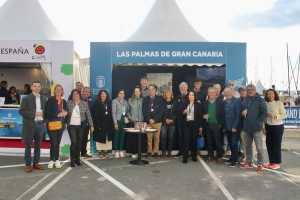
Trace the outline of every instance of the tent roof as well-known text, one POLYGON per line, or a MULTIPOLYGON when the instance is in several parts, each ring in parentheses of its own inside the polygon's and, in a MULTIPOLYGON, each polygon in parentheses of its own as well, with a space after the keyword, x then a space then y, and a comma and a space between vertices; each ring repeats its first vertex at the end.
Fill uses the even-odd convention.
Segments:
POLYGON ((62 39, 61 36, 52 23, 43 9, 38 0, 7 0, 0 9, 0 25, 1 29, 0 34, 0 40, 53 40, 62 39))
POLYGON ((185 17, 182 13, 175 0, 156 0, 152 8, 142 24, 136 32, 130 37, 129 37, 128 41, 135 41, 156 42, 167 41, 165 42, 172 41, 198 41, 196 42, 206 41, 189 23, 185 17))

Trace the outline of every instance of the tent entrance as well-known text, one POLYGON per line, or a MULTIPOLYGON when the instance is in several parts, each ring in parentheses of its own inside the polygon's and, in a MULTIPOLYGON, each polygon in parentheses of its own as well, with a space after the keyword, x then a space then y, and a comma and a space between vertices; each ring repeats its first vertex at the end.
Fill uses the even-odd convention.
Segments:
POLYGON ((6 80, 8 83, 8 87, 15 86, 20 93, 23 93, 24 84, 30 84, 34 81, 37 80, 41 81, 42 89, 41 93, 48 95, 50 91, 50 84, 52 79, 51 70, 51 63, 0 63, 0 80, 6 80))
POLYGON ((132 91, 135 86, 139 84, 140 77, 147 77, 150 83, 154 83, 159 87, 160 91, 165 87, 171 87, 175 95, 179 94, 178 84, 179 86, 180 82, 185 81, 192 87, 193 81, 197 78, 203 80, 203 87, 206 88, 213 84, 218 83, 224 86, 226 78, 226 64, 198 64, 117 64, 113 66, 112 77, 112 93, 114 98, 118 90, 122 88, 127 92, 127 97, 132 94, 132 91))

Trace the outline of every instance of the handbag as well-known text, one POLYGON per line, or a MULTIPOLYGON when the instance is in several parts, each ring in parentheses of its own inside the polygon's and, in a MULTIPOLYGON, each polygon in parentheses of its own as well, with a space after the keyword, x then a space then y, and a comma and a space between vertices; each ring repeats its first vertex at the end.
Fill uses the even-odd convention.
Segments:
POLYGON ((62 122, 60 121, 51 121, 49 122, 48 123, 48 130, 51 131, 57 131, 62 129, 63 127, 62 122))
POLYGON ((197 150, 202 150, 204 148, 205 144, 204 137, 202 136, 198 136, 197 139, 197 150))

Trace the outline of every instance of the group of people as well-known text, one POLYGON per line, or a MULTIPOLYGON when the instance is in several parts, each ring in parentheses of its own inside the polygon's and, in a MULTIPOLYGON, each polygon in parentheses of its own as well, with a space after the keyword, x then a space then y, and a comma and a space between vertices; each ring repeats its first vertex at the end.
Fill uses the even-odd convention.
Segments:
MULTIPOLYGON (((0 97, 5 98, 4 103, 5 104, 10 104, 19 105, 21 100, 20 95, 15 86, 10 86, 8 89, 8 83, 6 80, 2 80, 0 83, 0 97)), ((25 84, 24 87, 23 95, 27 95, 31 93, 30 85, 29 84, 25 84)))
POLYGON ((228 163, 229 167, 253 168, 253 140, 256 146, 257 156, 257 171, 259 172, 266 168, 276 169, 280 168, 281 158, 281 142, 284 129, 283 122, 285 111, 283 104, 279 99, 277 92, 273 89, 267 90, 265 97, 258 95, 255 86, 250 84, 246 87, 241 87, 236 91, 234 82, 230 81, 224 89, 218 84, 211 86, 206 90, 202 89, 202 80, 195 80, 191 90, 186 82, 180 82, 179 87, 180 94, 174 98, 172 88, 165 87, 162 96, 158 95, 157 86, 153 84, 148 84, 147 78, 142 78, 139 85, 134 88, 131 96, 127 101, 125 89, 119 89, 116 97, 112 101, 108 91, 100 90, 94 100, 92 100, 89 87, 84 87, 80 82, 76 83, 76 89, 72 90, 68 100, 64 100, 64 93, 62 85, 56 85, 54 89, 54 95, 47 99, 40 95, 41 86, 39 82, 33 82, 31 86, 32 94, 28 95, 21 103, 20 113, 23 117, 23 138, 26 146, 25 151, 25 171, 30 172, 34 169, 43 169, 39 163, 40 143, 45 125, 48 130, 51 144, 49 168, 60 168, 59 149, 61 138, 66 125, 71 141, 70 153, 71 167, 80 165, 80 156, 89 157, 86 150, 89 133, 92 140, 96 141, 101 158, 107 158, 110 151, 115 158, 124 158, 128 152, 124 141, 128 140, 125 128, 132 127, 139 122, 145 122, 149 128, 155 130, 146 134, 147 151, 146 155, 156 157, 171 157, 173 149, 178 149, 179 153, 175 156, 182 156, 182 162, 187 163, 191 155, 192 161, 197 161, 197 141, 199 137, 205 138, 206 148, 208 152, 207 162, 223 163, 223 158, 227 151, 232 151, 228 163), (266 144, 270 162, 265 165, 263 161, 263 133, 266 133, 266 144), (31 158, 31 141, 35 139, 33 166, 31 158))

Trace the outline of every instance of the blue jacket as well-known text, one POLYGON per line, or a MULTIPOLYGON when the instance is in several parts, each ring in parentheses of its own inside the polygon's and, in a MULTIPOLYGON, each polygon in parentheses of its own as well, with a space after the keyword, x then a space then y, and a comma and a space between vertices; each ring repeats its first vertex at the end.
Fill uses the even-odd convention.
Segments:
POLYGON ((266 105, 265 101, 258 95, 257 95, 253 97, 246 97, 242 110, 242 111, 246 109, 247 109, 247 113, 246 117, 243 118, 243 129, 246 133, 251 134, 255 132, 261 131, 263 127, 263 124, 267 116, 267 112, 266 105))
POLYGON ((240 99, 234 97, 230 100, 225 100, 224 103, 224 129, 230 131, 234 128, 234 129, 238 129, 240 124, 241 108, 241 103, 240 99))

